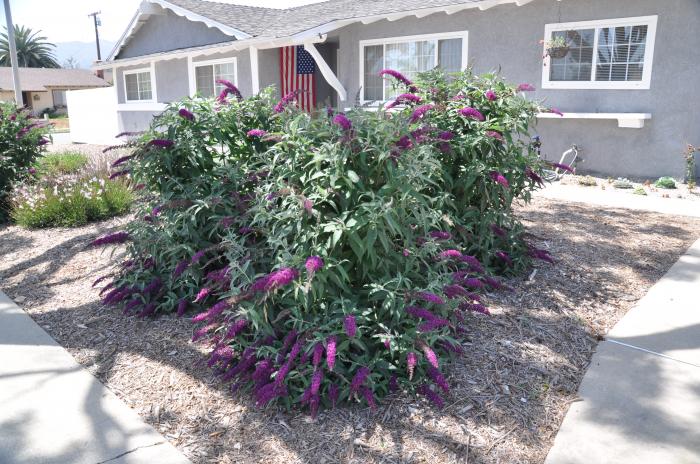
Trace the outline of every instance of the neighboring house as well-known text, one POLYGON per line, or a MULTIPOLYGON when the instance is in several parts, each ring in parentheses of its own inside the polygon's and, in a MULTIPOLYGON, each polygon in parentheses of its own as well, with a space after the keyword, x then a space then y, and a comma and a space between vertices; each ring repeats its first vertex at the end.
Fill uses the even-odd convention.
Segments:
POLYGON ((214 81, 219 78, 229 79, 247 96, 270 84, 281 88, 283 58, 291 46, 301 46, 315 59, 315 105, 342 108, 389 99, 389 89, 377 73, 384 68, 394 68, 411 76, 439 65, 451 72, 470 66, 478 73, 500 70, 511 83, 533 83, 538 90, 530 95, 564 111, 564 117, 543 113, 537 127, 548 159, 555 159, 574 142, 583 147, 581 170, 638 177, 684 176, 682 153, 686 143, 700 144, 700 88, 698 84, 700 1, 689 0, 335 0, 284 10, 279 10, 194 0, 146 0, 106 61, 93 66, 111 75, 115 85, 120 130, 141 130, 168 103, 189 95, 215 95, 221 88, 214 81), (570 47, 566 57, 544 57, 541 42, 561 36, 570 47))
MULTIPOLYGON (((19 75, 24 105, 36 115, 41 115, 46 109, 54 109, 60 112, 66 112, 66 91, 109 86, 109 84, 91 71, 76 69, 32 68, 19 68, 19 75)), ((0 101, 14 101, 14 87, 11 67, 0 67, 0 101)))

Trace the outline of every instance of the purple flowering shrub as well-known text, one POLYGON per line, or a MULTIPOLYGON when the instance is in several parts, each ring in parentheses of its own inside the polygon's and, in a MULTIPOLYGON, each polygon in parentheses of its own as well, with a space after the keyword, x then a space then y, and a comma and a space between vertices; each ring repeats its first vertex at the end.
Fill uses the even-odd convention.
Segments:
POLYGON ((15 183, 33 175, 33 165, 38 156, 44 151, 44 145, 49 142, 45 137, 48 133, 48 126, 41 122, 32 121, 30 113, 24 110, 19 110, 11 103, 1 102, 0 107, 0 221, 6 217, 9 209, 8 196, 12 187, 15 183))
POLYGON ((399 81, 401 101, 387 111, 307 114, 296 109, 292 93, 275 104, 270 90, 250 99, 229 99, 229 91, 216 100, 187 101, 171 106, 144 137, 132 158, 123 163, 144 196, 138 218, 125 232, 101 238, 96 244, 127 243, 128 259, 102 290, 104 302, 143 317, 165 312, 190 313, 195 326, 193 339, 211 345, 209 365, 232 390, 250 393, 260 407, 276 401, 308 407, 312 414, 341 402, 362 402, 372 408, 391 391, 418 392, 439 406, 450 390, 443 371, 450 357, 462 352, 461 340, 473 318, 489 315, 483 293, 504 286, 497 275, 522 271, 532 258, 551 259, 545 251, 528 247, 510 206, 515 199, 528 200, 530 192, 538 186, 542 166, 528 140, 528 126, 539 108, 496 76, 476 77, 466 73, 451 80, 431 72, 414 84, 390 71, 383 74, 399 81))

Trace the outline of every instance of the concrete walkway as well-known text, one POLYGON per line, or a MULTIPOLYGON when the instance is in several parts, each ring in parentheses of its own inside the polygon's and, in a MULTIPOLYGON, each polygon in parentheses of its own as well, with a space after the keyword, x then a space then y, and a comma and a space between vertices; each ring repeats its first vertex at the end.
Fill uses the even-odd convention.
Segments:
POLYGON ((657 464, 700 464, 700 239, 690 249, 649 292, 609 333, 606 341, 600 343, 579 390, 581 401, 572 403, 545 464, 657 464))
POLYGON ((4 294, 0 291, 0 464, 189 464, 188 460, 151 427, 143 422, 138 415, 74 361, 72 357, 4 294))
MULTIPOLYGON (((632 209, 684 216, 700 217, 700 199, 692 200, 676 198, 665 198, 652 195, 646 196, 633 194, 629 190, 619 191, 610 186, 604 190, 599 187, 587 187, 575 185, 567 185, 556 182, 548 185, 543 189, 535 193, 536 196, 557 200, 583 203, 607 207, 632 209)), ((671 196, 675 193, 673 189, 668 191, 671 196)))

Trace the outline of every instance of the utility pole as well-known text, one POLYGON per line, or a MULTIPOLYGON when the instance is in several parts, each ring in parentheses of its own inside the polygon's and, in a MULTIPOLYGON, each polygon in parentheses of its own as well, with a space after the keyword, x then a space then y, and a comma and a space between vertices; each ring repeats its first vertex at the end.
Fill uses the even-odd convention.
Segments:
POLYGON ((20 107, 24 106, 20 82, 16 45, 14 31, 14 25, 12 21, 10 6, 9 0, 4 0, 4 5, 7 28, 7 33, 10 51, 11 63, 13 79, 13 83, 15 94, 15 101, 17 106, 20 107))
POLYGON ((98 17, 99 14, 101 14, 101 11, 97 11, 92 13, 87 16, 89 17, 93 17, 94 21, 95 33, 96 38, 97 60, 101 62, 101 53, 99 40, 99 36, 98 27, 101 23, 98 17))

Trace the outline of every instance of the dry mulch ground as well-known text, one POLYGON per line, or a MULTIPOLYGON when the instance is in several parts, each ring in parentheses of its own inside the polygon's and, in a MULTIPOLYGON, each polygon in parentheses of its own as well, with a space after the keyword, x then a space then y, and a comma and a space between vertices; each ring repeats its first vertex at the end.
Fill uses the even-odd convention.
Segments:
POLYGON ((555 266, 538 262, 530 274, 510 282, 516 291, 491 294, 492 317, 472 316, 466 355, 449 367, 452 389, 447 405, 441 412, 412 397, 401 396, 387 399, 376 414, 360 407, 323 411, 314 423, 302 412, 288 413, 276 408, 257 410, 248 397, 233 397, 204 364, 203 348, 189 343, 193 325, 186 320, 165 316, 154 321, 123 317, 120 311, 101 306, 91 282, 110 266, 110 252, 84 248, 90 240, 124 223, 125 217, 81 228, 32 231, 0 226, 0 288, 14 299, 83 365, 154 426, 195 463, 456 463, 542 463, 568 406, 576 399, 576 391, 597 342, 700 235, 700 220, 633 211, 604 209, 577 204, 562 204, 540 198, 518 211, 540 247, 548 248, 558 261, 555 266))

